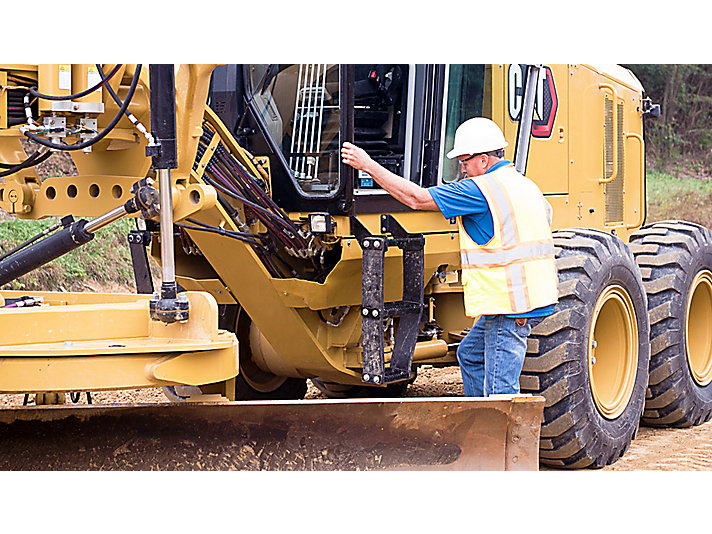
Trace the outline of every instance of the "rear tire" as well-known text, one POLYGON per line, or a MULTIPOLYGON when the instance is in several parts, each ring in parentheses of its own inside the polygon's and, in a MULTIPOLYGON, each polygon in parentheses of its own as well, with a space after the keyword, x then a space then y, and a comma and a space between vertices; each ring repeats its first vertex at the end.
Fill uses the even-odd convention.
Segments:
POLYGON ((650 375, 643 423, 652 426, 685 427, 705 423, 712 415, 712 236, 707 229, 696 224, 680 221, 662 221, 645 226, 631 236, 631 249, 642 272, 647 295, 651 329, 650 336, 651 350, 650 375))
POLYGON ((559 277, 559 302, 552 316, 533 320, 524 366, 520 381, 522 391, 544 396, 546 400, 540 442, 540 462, 545 465, 563 468, 602 467, 614 462, 626 452, 637 431, 643 409, 648 378, 649 347, 646 297, 639 270, 628 247, 618 238, 603 232, 587 229, 569 229, 553 232, 559 277))

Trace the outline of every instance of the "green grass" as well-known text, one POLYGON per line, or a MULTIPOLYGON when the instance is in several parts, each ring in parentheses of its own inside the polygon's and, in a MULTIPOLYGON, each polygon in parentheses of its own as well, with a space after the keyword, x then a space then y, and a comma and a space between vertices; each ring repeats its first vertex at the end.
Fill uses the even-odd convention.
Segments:
POLYGON ((712 180, 708 180, 690 177, 677 178, 669 174, 654 170, 648 170, 646 183, 648 210, 646 219, 648 223, 660 220, 673 219, 688 220, 712 229, 712 180))
MULTIPOLYGON (((106 291, 134 291, 134 286, 132 265, 126 236, 135 225, 134 220, 121 220, 97 232, 93 240, 69 253, 3 286, 3 289, 67 291, 84 291, 91 289, 106 291)), ((38 221, 30 220, 21 220, 9 217, 0 218, 0 252, 7 251, 56 223, 58 219, 50 218, 38 221)))

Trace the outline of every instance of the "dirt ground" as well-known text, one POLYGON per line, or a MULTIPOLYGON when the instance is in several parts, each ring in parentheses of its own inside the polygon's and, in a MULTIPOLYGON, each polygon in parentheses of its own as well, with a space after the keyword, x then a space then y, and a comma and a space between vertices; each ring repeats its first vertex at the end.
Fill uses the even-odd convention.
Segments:
MULTIPOLYGON (((684 429, 662 429, 642 427, 626 455, 613 465, 602 469, 609 471, 701 471, 712 470, 712 421, 700 426, 684 429)), ((420 370, 417 380, 408 388, 407 397, 454 397, 462 395, 462 382, 457 368, 436 369, 429 367, 425 367, 420 370)), ((93 404, 152 403, 165 403, 169 402, 160 389, 146 389, 126 390, 115 392, 96 392, 92 394, 93 404)), ((18 406, 23 404, 23 395, 1 395, 0 406, 18 406)), ((322 399, 326 397, 310 383, 306 399, 322 399)), ((77 404, 87 404, 86 395, 82 395, 77 404)), ((4 466, 4 469, 23 469, 23 467, 4 466)), ((210 451, 204 451, 206 456, 202 461, 210 458, 210 451)), ((198 462, 193 468, 201 469, 198 462)), ((221 448, 225 444, 218 444, 221 448)))

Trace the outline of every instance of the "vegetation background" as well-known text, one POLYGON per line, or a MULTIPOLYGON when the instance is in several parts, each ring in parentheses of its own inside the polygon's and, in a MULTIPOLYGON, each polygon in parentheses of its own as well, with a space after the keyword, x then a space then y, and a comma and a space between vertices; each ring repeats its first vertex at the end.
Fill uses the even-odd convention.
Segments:
POLYGON ((649 98, 662 107, 660 117, 646 121, 647 187, 648 210, 647 222, 673 218, 692 221, 712 229, 712 64, 625 64, 640 80, 649 98))
MULTIPOLYGON (((712 65, 676 64, 625 64, 638 77, 652 101, 661 105, 661 117, 646 121, 648 222, 674 218, 692 221, 712 229, 712 65)), ((135 291, 126 234, 133 226, 133 221, 127 219, 99 232, 92 242, 5 286, 5 289, 88 291, 135 291)), ((53 219, 38 221, 20 221, 7 216, 0 209, 0 252, 9 250, 57 221, 53 219)), ((70 175, 76 172, 70 158, 54 156, 37 168, 40 177, 70 175)))

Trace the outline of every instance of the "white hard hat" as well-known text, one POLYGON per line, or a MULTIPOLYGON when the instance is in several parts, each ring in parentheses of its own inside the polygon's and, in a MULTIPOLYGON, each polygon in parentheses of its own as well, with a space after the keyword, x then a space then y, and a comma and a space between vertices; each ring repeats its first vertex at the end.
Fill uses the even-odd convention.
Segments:
POLYGON ((508 145, 500 128, 492 120, 482 117, 476 117, 463 122, 457 129, 455 133, 454 148, 446 155, 450 159, 463 155, 478 154, 484 153, 504 148, 508 145))

